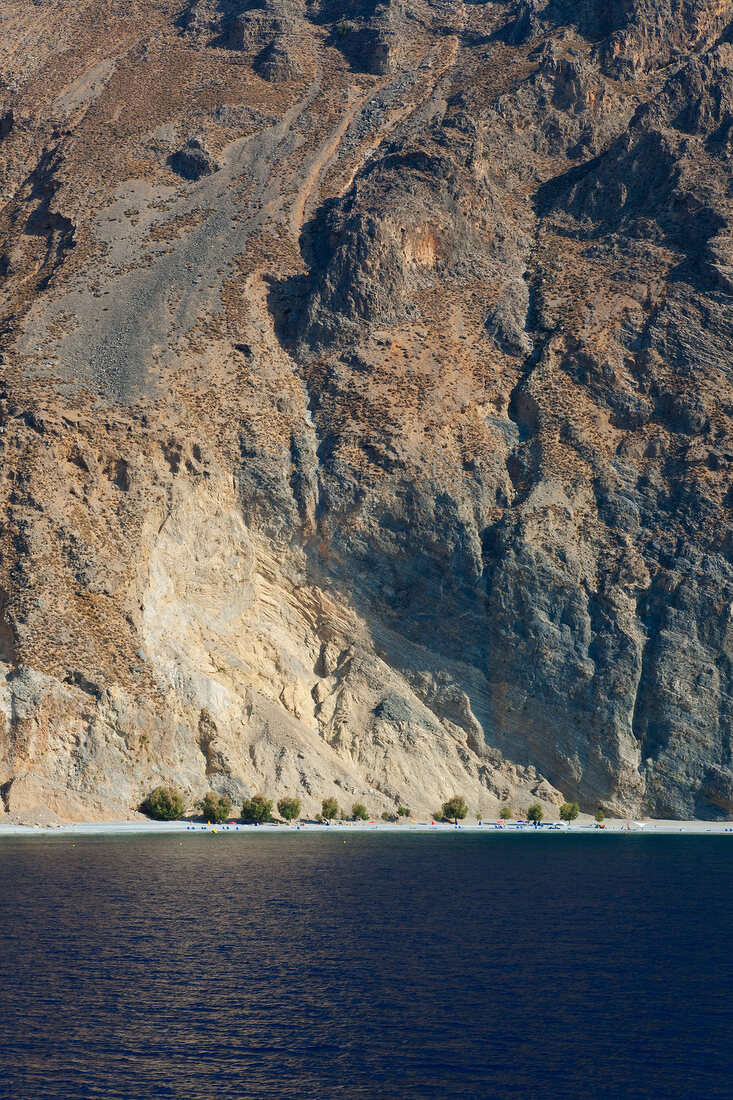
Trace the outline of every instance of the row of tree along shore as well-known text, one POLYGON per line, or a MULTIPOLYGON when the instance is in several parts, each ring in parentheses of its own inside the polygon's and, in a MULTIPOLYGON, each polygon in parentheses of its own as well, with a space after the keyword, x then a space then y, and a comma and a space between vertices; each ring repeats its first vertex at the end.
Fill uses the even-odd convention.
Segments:
MULTIPOLYGON (((220 823, 231 820, 233 816, 233 805, 229 796, 208 792, 192 810, 187 810, 183 794, 172 788, 159 786, 150 793, 140 807, 141 811, 156 820, 175 820, 190 816, 199 816, 209 822, 220 823)), ((341 807, 334 796, 323 799, 320 813, 315 816, 317 821, 329 822, 334 820, 367 821, 379 819, 392 822, 402 818, 410 818, 410 808, 400 804, 394 811, 370 812, 363 803, 354 802, 349 813, 341 807)), ((274 800, 259 794, 243 801, 240 819, 246 824, 263 824, 274 820, 274 800)), ((440 811, 434 814, 433 820, 457 823, 468 816, 468 806, 462 795, 455 795, 442 804, 440 811)), ((276 803, 278 817, 288 823, 301 818, 301 800, 294 796, 283 796, 276 803)), ((578 817, 579 809, 577 802, 564 802, 559 809, 561 820, 572 821, 578 817)), ((537 801, 527 808, 525 820, 538 824, 544 820, 544 809, 537 801)), ((507 822, 516 816, 508 804, 503 804, 498 817, 507 822)), ((604 812, 600 807, 595 816, 597 822, 604 821, 604 812)))

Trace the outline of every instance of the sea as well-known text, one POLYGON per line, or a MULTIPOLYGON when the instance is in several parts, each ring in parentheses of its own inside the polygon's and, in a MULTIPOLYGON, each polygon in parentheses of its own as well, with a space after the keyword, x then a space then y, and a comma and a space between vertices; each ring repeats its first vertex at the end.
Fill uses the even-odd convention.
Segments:
POLYGON ((702 1100, 733 1097, 733 836, 519 833, 352 833, 336 828, 331 832, 180 833, 167 835, 10 837, 0 840, 0 1095, 15 1100, 175 1098, 179 1100, 450 1098, 702 1100))

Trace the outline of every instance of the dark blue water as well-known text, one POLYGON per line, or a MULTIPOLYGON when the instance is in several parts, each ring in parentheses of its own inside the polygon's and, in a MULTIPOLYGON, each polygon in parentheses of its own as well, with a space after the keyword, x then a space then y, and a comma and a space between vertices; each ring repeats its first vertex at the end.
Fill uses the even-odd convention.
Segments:
POLYGON ((661 1098, 733 1097, 731 956, 733 840, 726 837, 475 835, 298 835, 258 835, 8 840, 0 843, 1 918, 0 1041, 2 1095, 19 1100, 42 1098, 276 1098, 382 1097, 661 1098))

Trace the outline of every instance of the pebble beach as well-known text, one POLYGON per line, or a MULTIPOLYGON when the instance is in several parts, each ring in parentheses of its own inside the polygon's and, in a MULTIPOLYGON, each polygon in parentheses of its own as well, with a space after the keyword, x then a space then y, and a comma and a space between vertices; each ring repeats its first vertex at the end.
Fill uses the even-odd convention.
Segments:
POLYGON ((528 822, 473 821, 456 825, 428 820, 401 820, 396 823, 379 821, 326 823, 311 821, 290 824, 276 823, 249 825, 239 823, 213 824, 193 819, 165 822, 146 820, 65 823, 49 825, 14 823, 0 823, 0 837, 52 835, 63 836, 191 834, 205 832, 222 836, 239 834, 274 835, 289 835, 293 833, 374 833, 395 835, 425 833, 502 833, 561 836, 569 834, 612 835, 691 834, 698 835, 729 834, 733 840, 733 822, 690 820, 686 821, 664 820, 607 819, 600 828, 592 818, 581 815, 577 820, 567 824, 548 820, 536 828, 528 822))

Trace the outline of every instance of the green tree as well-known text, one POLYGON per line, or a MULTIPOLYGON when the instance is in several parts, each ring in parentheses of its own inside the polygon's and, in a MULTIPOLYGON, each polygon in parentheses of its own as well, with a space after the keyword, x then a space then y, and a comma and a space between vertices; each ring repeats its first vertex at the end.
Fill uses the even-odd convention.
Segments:
POLYGON ((410 816, 410 809, 405 806, 399 806, 397 812, 400 817, 406 817, 410 816))
POLYGON ((503 805, 500 810, 500 814, 499 815, 502 820, 510 820, 513 816, 511 808, 507 805, 503 805))
POLYGON ((232 808, 231 798, 226 794, 219 796, 212 792, 208 792, 201 801, 200 806, 200 810, 203 817, 208 821, 213 821, 218 823, 226 821, 231 816, 232 808))
POLYGON ((266 799, 262 794, 256 794, 250 800, 245 800, 242 806, 242 818, 246 824, 261 823, 271 820, 273 805, 273 800, 266 799))
POLYGON ((544 812, 540 803, 537 802, 530 805, 527 811, 527 820, 534 822, 539 822, 543 820, 544 812))
POLYGON ((383 811, 381 814, 381 819, 385 821, 391 821, 393 815, 388 811, 383 811))
POLYGON ((564 802, 559 809, 561 819, 568 822, 577 819, 579 812, 579 807, 577 802, 564 802))
POLYGON ((326 820, 331 820, 337 817, 339 810, 337 798, 331 797, 323 800, 322 803, 322 817, 326 820))
POLYGON ((352 816, 354 820, 361 821, 369 820, 369 815, 366 806, 358 802, 355 802, 352 807, 352 816))
POLYGON ((301 801, 296 797, 285 796, 277 802, 277 810, 281 817, 289 822, 299 817, 301 810, 301 801))
POLYGON ((443 803, 442 808, 442 817, 447 820, 452 820, 455 824, 466 817, 468 810, 467 805, 463 797, 455 794, 452 798, 443 803))
POLYGON ((177 820, 181 818, 185 808, 183 798, 177 790, 160 786, 158 786, 149 794, 140 807, 142 811, 152 818, 158 820, 177 820))
POLYGON ((605 819, 605 814, 602 808, 599 807, 595 815, 595 822, 602 823, 605 819))

